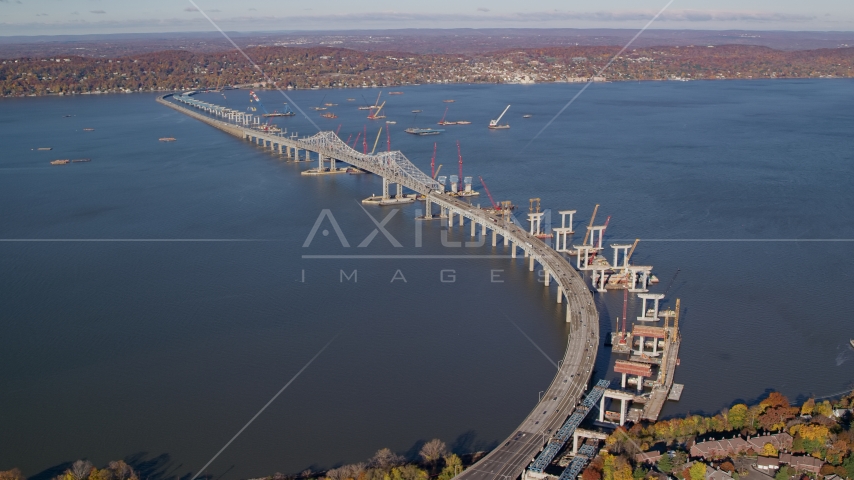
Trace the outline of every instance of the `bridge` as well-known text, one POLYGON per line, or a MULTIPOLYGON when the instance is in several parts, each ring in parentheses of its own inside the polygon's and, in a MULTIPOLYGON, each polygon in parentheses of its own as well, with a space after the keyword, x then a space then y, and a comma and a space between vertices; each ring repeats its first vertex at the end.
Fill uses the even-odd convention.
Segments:
POLYGON ((484 237, 491 232, 493 246, 497 246, 499 236, 513 259, 520 253, 528 260, 530 272, 539 264, 544 272, 544 287, 550 288, 552 279, 557 284, 556 303, 565 304, 566 320, 571 327, 564 358, 559 362, 556 375, 536 406, 505 441, 455 478, 462 480, 515 479, 521 477, 526 468, 553 438, 577 408, 590 380, 599 345, 599 316, 590 291, 584 281, 563 255, 547 245, 538 237, 493 211, 473 206, 444 192, 444 187, 412 164, 402 153, 397 151, 372 154, 360 153, 347 145, 333 132, 321 132, 309 137, 262 131, 258 117, 194 99, 188 95, 177 95, 170 101, 170 94, 159 97, 157 101, 221 130, 250 141, 290 158, 299 159, 301 150, 309 161, 313 153, 317 158, 319 172, 324 170, 325 159, 333 170, 337 161, 382 176, 384 184, 384 197, 388 196, 388 184, 397 184, 420 194, 425 201, 425 219, 434 218, 434 205, 440 209, 437 217, 452 227, 458 218, 458 227, 463 228, 468 219, 472 238, 479 226, 484 237))

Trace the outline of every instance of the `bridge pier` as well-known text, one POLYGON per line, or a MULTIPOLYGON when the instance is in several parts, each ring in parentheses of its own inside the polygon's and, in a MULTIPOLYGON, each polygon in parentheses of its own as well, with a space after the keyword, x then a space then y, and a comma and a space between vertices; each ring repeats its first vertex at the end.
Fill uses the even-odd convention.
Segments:
POLYGON ((383 176, 382 193, 382 200, 386 200, 390 199, 389 192, 389 182, 387 178, 383 176))
POLYGON ((497 233, 494 229, 492 232, 492 246, 495 247, 497 246, 497 233))
MULTIPOLYGON (((401 199, 399 198, 403 198, 403 188, 401 184, 399 182, 397 185, 397 191, 396 198, 401 199)), ((461 224, 462 222, 462 215, 461 217, 461 224)))
POLYGON ((545 268, 543 269, 544 273, 544 285, 545 287, 549 287, 550 285, 550 278, 551 276, 549 271, 545 268))
POLYGON ((561 304, 563 299, 563 288, 562 288, 559 283, 557 290, 557 298, 556 303, 561 304))
POLYGON ((486 223, 482 223, 481 226, 482 227, 481 234, 482 236, 486 236, 487 232, 487 227, 486 223))
POLYGON ((449 207, 448 210, 448 227, 450 230, 453 226, 453 219, 454 213, 449 207))
POLYGON ((470 235, 471 237, 475 237, 476 235, 476 223, 473 219, 470 223, 470 235))
POLYGON ((533 272, 534 271, 535 263, 533 255, 532 254, 529 258, 529 271, 533 272))
POLYGON ((511 258, 517 258, 517 246, 516 246, 515 242, 511 242, 511 258))

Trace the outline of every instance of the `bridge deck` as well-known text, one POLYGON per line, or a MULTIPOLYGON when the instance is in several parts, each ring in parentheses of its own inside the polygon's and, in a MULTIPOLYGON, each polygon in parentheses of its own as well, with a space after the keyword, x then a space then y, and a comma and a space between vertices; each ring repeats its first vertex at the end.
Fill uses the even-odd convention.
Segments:
POLYGON ((416 192, 428 195, 428 200, 486 226, 524 250, 552 276, 565 296, 571 331, 562 363, 541 401, 503 443, 474 465, 456 477, 461 480, 512 479, 519 477, 554 433, 572 413, 584 393, 589 382, 599 345, 599 316, 589 290, 582 279, 561 254, 549 247, 541 240, 514 224, 485 210, 470 205, 454 197, 433 191, 426 175, 416 169, 412 171, 391 168, 386 164, 369 161, 380 157, 369 159, 355 150, 351 153, 339 148, 330 148, 329 143, 315 144, 306 141, 263 132, 216 119, 169 101, 166 94, 156 100, 161 103, 217 128, 242 138, 253 137, 278 144, 312 151, 385 177, 392 183, 399 183, 416 192))
POLYGON ((557 373, 542 399, 515 430, 502 444, 456 478, 461 480, 512 479, 519 477, 554 433, 572 413, 586 389, 597 353, 599 341, 599 317, 590 292, 579 275, 563 257, 540 240, 514 224, 507 222, 501 217, 444 194, 429 194, 429 200, 445 208, 452 208, 466 217, 485 224, 526 251, 551 274, 566 295, 568 308, 571 313, 571 331, 563 360, 557 373))

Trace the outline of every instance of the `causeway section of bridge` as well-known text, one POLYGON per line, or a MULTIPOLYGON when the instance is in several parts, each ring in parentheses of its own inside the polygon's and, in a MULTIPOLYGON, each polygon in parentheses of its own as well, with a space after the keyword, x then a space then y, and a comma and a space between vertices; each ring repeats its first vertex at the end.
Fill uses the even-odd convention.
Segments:
POLYGON ((176 101, 170 101, 170 95, 163 95, 157 101, 221 130, 275 151, 289 158, 297 159, 302 151, 307 158, 315 154, 321 171, 326 160, 334 169, 334 162, 345 163, 383 177, 384 182, 395 183, 420 194, 426 203, 426 218, 434 217, 433 204, 440 208, 438 218, 453 227, 456 219, 462 229, 466 220, 470 223, 471 235, 475 237, 477 226, 484 236, 491 232, 493 246, 497 246, 499 236, 513 259, 519 253, 527 259, 531 272, 538 263, 544 271, 544 286, 549 289, 553 280, 556 284, 556 302, 564 305, 570 332, 563 360, 559 362, 555 377, 535 407, 506 440, 455 478, 476 480, 499 479, 513 480, 519 477, 573 412, 587 389, 598 350, 599 340, 599 316, 590 291, 581 277, 561 253, 557 252, 538 238, 503 216, 471 205, 444 192, 440 184, 417 168, 400 152, 383 152, 375 154, 363 154, 351 148, 333 132, 321 132, 309 137, 288 136, 280 132, 264 132, 248 123, 245 115, 211 104, 192 99, 187 95, 176 96, 176 101))

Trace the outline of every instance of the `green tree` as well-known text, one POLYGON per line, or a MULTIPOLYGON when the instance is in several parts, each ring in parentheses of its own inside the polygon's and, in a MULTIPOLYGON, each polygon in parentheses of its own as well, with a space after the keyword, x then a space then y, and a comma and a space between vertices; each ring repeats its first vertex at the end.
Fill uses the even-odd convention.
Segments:
POLYGON ((747 405, 743 404, 737 404, 730 408, 727 414, 728 421, 731 426, 735 429, 740 430, 746 426, 748 409, 747 405))
POLYGON ((670 456, 668 453, 664 453, 657 463, 657 466, 660 471, 669 475, 673 470, 674 465, 670 456))
POLYGON ((644 479, 648 472, 649 471, 640 466, 639 466, 637 467, 636 467, 632 474, 633 479, 636 480, 640 480, 644 479))
POLYGON ((450 480, 459 473, 463 471, 462 462, 460 458, 455 454, 452 453, 443 457, 445 465, 438 477, 438 480, 450 480))
POLYGON ((775 476, 775 480, 788 480, 794 473, 793 469, 787 466, 782 466, 778 471, 775 476))

